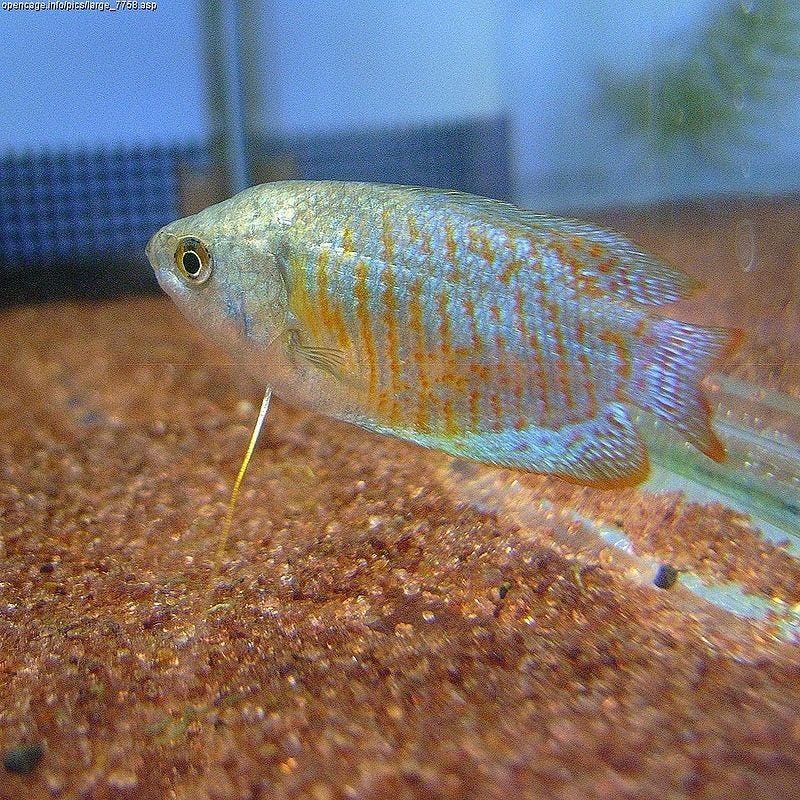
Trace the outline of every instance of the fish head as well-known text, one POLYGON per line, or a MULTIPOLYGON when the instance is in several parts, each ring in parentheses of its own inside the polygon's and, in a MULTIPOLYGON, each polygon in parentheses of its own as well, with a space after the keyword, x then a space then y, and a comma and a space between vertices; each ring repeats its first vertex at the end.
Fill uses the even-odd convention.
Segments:
POLYGON ((146 247, 146 253, 160 285, 187 318, 218 343, 237 356, 248 350, 254 353, 264 352, 285 330, 288 313, 288 296, 286 280, 279 262, 282 226, 271 217, 281 220, 280 208, 272 215, 251 189, 242 194, 190 216, 168 224, 153 235, 146 247))

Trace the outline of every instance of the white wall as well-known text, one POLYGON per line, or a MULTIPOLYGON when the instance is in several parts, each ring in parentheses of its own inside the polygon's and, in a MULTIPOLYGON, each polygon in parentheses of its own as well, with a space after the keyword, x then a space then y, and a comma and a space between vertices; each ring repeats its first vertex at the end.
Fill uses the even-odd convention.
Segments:
POLYGON ((753 146, 743 146, 728 152, 726 163, 709 161, 692 152, 679 152, 661 157, 638 138, 621 135, 617 121, 599 102, 598 77, 603 67, 637 74, 663 62, 664 57, 684 54, 688 43, 701 31, 712 13, 732 4, 734 0, 587 0, 508 0, 504 5, 502 67, 506 103, 513 118, 518 193, 525 206, 550 209, 585 207, 743 191, 766 193, 800 190, 800 91, 777 113, 755 124, 752 131, 753 146))
POLYGON ((356 0, 335 3, 328 0, 260 0, 259 28, 265 84, 260 113, 263 131, 293 134, 382 127, 464 119, 497 114, 502 106, 501 79, 499 71, 500 5, 497 0, 460 0, 456 2, 356 0))
POLYGON ((205 135, 206 116, 199 34, 195 4, 192 0, 160 1, 156 12, 34 11, 0 11, 0 110, 0 151, 48 148, 161 142, 205 135))

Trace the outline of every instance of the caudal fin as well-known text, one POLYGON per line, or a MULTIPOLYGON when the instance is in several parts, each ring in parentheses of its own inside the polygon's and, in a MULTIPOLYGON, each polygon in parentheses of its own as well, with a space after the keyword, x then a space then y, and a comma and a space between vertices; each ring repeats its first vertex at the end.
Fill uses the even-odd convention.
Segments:
POLYGON ((718 462, 725 461, 725 448, 712 429, 710 420, 711 410, 700 386, 702 379, 719 363, 727 358, 740 344, 744 336, 741 330, 716 327, 702 327, 668 319, 660 319, 654 322, 649 332, 655 340, 654 344, 644 346, 640 352, 633 378, 633 399, 636 404, 663 420, 707 456, 718 462))

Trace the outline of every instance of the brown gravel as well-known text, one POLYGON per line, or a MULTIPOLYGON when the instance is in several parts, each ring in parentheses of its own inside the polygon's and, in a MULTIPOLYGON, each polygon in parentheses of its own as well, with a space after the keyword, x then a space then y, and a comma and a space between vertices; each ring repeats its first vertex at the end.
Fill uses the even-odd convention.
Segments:
MULTIPOLYGON (((544 518, 532 527, 476 503, 453 485, 458 475, 448 458, 274 403, 245 487, 221 580, 209 595, 207 588, 225 502, 259 402, 259 386, 228 368, 163 299, 134 299, 94 306, 66 304, 6 311, 0 317, 0 521, 3 551, 0 584, 0 748, 42 743, 44 755, 28 776, 0 772, 0 797, 175 798, 632 798, 793 798, 800 794, 800 666, 797 645, 775 643, 761 630, 687 612, 674 593, 632 583, 597 551, 569 550, 571 532, 544 518)), ((638 548, 680 566, 750 582, 751 589, 796 602, 800 597, 797 567, 780 549, 761 544, 746 521, 721 507, 689 505, 679 494, 601 493, 549 478, 527 477, 520 484, 534 496, 618 521, 638 548)), ((733 369, 786 391, 796 391, 796 352, 785 338, 798 309, 787 302, 761 326, 733 369)), ((692 248, 678 234, 647 243, 681 263, 699 263, 715 240, 699 222, 692 248)), ((724 312, 732 297, 721 275, 710 282, 724 312)), ((650 227, 622 221, 647 241, 650 227)))

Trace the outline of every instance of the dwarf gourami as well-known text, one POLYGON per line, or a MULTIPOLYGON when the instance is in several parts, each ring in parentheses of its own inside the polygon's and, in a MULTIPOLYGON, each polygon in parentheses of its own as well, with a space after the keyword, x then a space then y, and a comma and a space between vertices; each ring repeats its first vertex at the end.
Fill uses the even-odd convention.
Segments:
MULTIPOLYGON (((150 240, 146 251, 161 285, 181 311, 286 401, 383 434, 388 434, 478 462, 555 475, 577 482, 607 488, 636 485, 649 474, 648 452, 629 414, 632 406, 650 412, 710 458, 721 462, 726 452, 711 428, 709 407, 699 385, 705 374, 735 347, 741 335, 737 330, 697 326, 660 315, 661 307, 693 293, 700 285, 691 277, 643 251, 619 234, 578 221, 529 212, 506 203, 450 191, 360 183, 287 181, 255 186, 228 200, 164 227, 150 240)), ((266 412, 268 390, 254 438, 266 412)))

